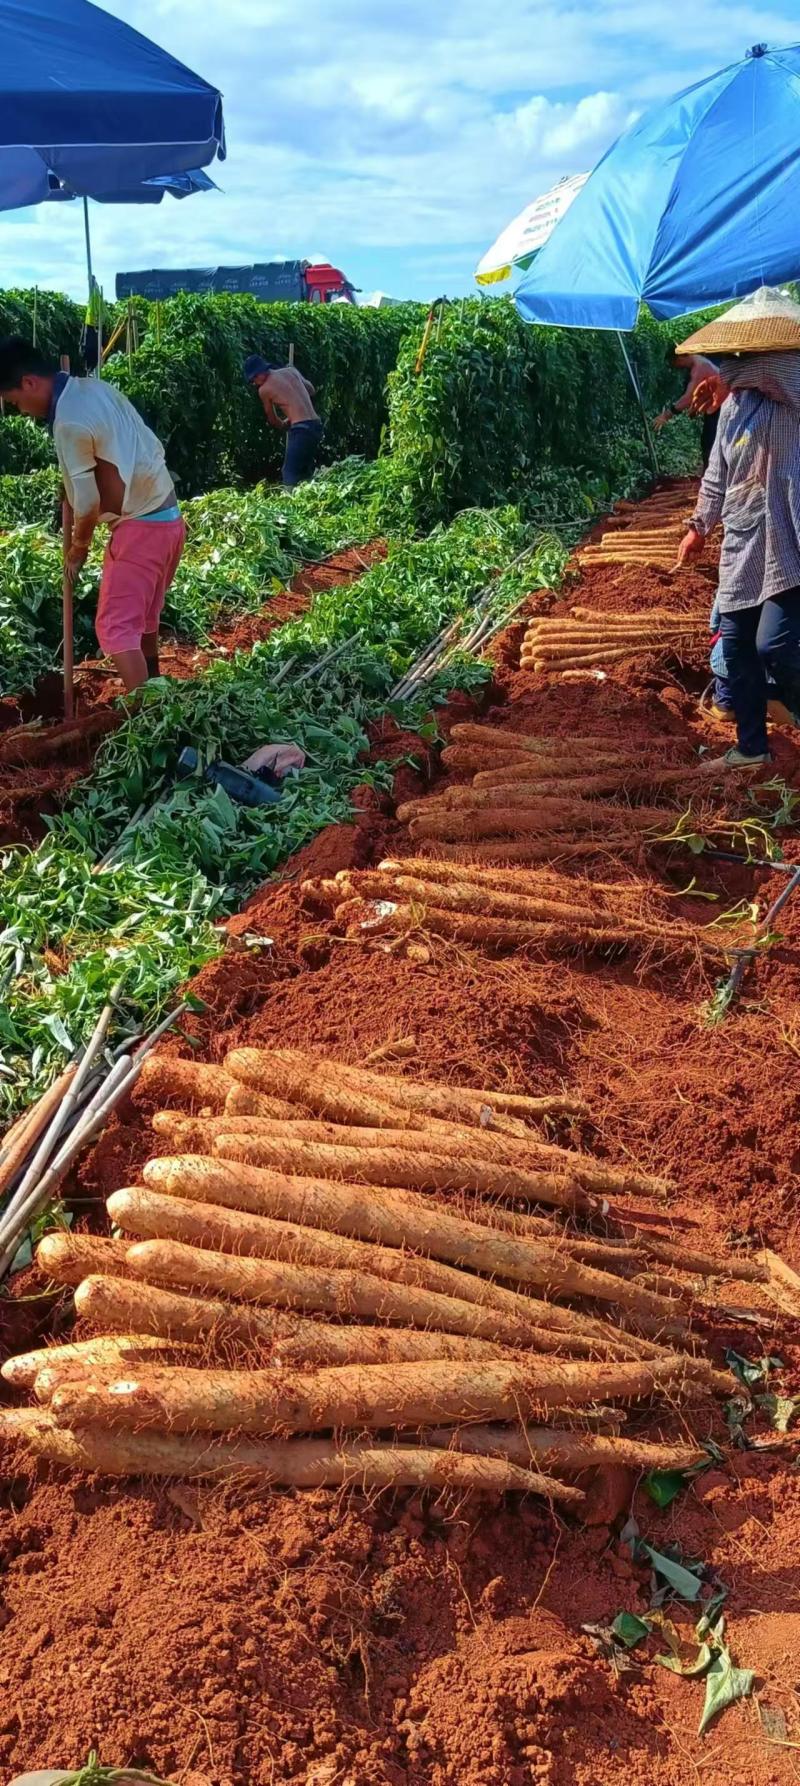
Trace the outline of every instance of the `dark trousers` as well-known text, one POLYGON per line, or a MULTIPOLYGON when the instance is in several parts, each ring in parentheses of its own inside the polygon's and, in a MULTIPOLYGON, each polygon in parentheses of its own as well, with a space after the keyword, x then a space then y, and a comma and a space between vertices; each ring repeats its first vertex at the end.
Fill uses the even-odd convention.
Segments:
POLYGON ((715 442, 719 416, 719 411, 703 416, 701 432, 701 447, 703 471, 707 470, 712 450, 715 442))
POLYGON ((723 643, 729 696, 736 717, 739 748, 749 757, 767 753, 767 673, 775 686, 775 693, 793 713, 800 715, 800 588, 793 588, 771 598, 759 606, 720 615, 720 632, 723 643))
POLYGON ((317 453, 323 434, 323 423, 318 420, 309 420, 294 424, 288 429, 282 473, 282 481, 285 487, 293 487, 310 478, 313 472, 317 453))

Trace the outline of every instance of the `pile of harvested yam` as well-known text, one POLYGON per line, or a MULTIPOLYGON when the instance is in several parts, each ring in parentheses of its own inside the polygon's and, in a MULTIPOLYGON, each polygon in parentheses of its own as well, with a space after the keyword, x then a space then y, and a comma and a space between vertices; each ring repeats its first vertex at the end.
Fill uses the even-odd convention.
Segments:
MULTIPOLYGON (((671 836, 691 797, 698 830, 712 821, 711 807, 726 779, 722 770, 714 776, 672 745, 646 753, 597 737, 558 738, 506 731, 487 725, 464 723, 455 725, 441 761, 449 771, 471 774, 471 781, 449 785, 439 793, 402 804, 397 810, 414 843, 435 851, 438 859, 469 857, 474 862, 538 863, 609 852, 638 854, 645 845, 671 836), (648 804, 633 803, 648 795, 648 804)), ((574 905, 576 900, 565 892, 566 903, 574 905)))
POLYGON ((9 1360, 2 1369, 7 1383, 32 1390, 36 1406, 6 1410, 1 1430, 39 1458, 108 1474, 251 1475, 276 1484, 402 1486, 535 1492, 577 1513, 584 1497, 573 1479, 593 1463, 684 1468, 702 1459, 702 1448, 687 1442, 685 1412, 678 1444, 618 1436, 626 1404, 656 1397, 670 1427, 673 1407, 731 1391, 731 1379, 711 1364, 692 1318, 715 1319, 706 1281, 721 1276, 769 1287, 770 1265, 759 1259, 707 1255, 665 1237, 657 1226, 609 1204, 612 1197, 668 1198, 671 1185, 631 1166, 621 1169, 547 1139, 546 1121, 586 1116, 580 1099, 567 1092, 536 1098, 480 1088, 428 1084, 286 1049, 240 1048, 219 1066, 155 1057, 142 1077, 147 1096, 163 1104, 152 1120, 155 1138, 170 1151, 149 1160, 140 1183, 114 1192, 107 1203, 118 1239, 52 1234, 39 1245, 38 1266, 47 1278, 74 1286, 80 1336, 73 1342, 9 1360))
POLYGON ((383 860, 374 870, 343 869, 332 879, 309 880, 302 884, 305 898, 329 909, 346 935, 376 950, 401 940, 435 937, 499 951, 537 946, 548 954, 618 950, 633 951, 642 956, 705 961, 720 967, 730 941, 723 942, 719 930, 676 921, 667 900, 657 901, 648 885, 638 882, 601 885, 534 868, 489 868, 482 862, 458 862, 421 857, 383 860))
POLYGON ((568 616, 531 618, 524 636, 521 657, 522 668, 563 674, 606 666, 634 656, 670 655, 679 659, 695 656, 708 648, 708 615, 684 614, 662 610, 607 614, 575 607, 568 616))

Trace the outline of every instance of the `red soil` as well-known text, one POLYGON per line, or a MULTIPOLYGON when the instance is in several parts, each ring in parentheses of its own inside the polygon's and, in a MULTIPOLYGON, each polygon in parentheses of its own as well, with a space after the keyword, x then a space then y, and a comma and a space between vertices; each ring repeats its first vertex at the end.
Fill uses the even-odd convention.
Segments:
MULTIPOLYGON (((769 1454, 726 1447, 725 1460, 661 1511, 626 1474, 607 1483, 595 1526, 564 1525, 537 1503, 463 1501, 455 1508, 414 1497, 192 1489, 9 1472, 0 1522, 0 1616, 8 1627, 0 1671, 0 1757, 8 1773, 55 1763, 79 1764, 90 1747, 193 1786, 685 1786, 784 1786, 797 1778, 793 1751, 768 1742, 757 1703, 784 1714, 789 1743, 800 1742, 796 1656, 800 1636, 800 1486, 791 1439, 769 1454), (632 1672, 616 1677, 581 1628, 649 1605, 649 1582, 618 1538, 630 1502, 646 1538, 706 1562, 728 1585, 727 1634, 737 1664, 756 1670, 758 1697, 727 1711, 704 1739, 696 1734, 704 1692, 634 1652, 632 1672)), ((711 989, 702 970, 520 952, 506 959, 433 941, 428 963, 358 950, 305 898, 302 880, 407 847, 401 827, 370 806, 316 840, 230 924, 232 950, 197 979, 207 1010, 185 1021, 204 1058, 220 1058, 231 1043, 279 1041, 357 1061, 386 1040, 415 1037, 414 1075, 540 1092, 565 1084, 582 1089, 593 1115, 584 1137, 615 1161, 637 1160, 677 1179, 676 1202, 641 1213, 710 1250, 728 1233, 766 1235, 800 1266, 796 1189, 800 1155, 800 902, 781 917, 781 939, 748 979, 744 1000, 715 1028, 703 1021, 701 1006, 711 989), (273 939, 254 953, 241 953, 244 930, 273 939)), ((602 685, 527 684, 512 705, 499 687, 491 723, 654 743, 665 735, 697 741, 688 706, 651 687, 635 694, 615 673, 602 685)), ((145 1101, 135 1103, 85 1163, 81 1191, 89 1199, 129 1181, 151 1148, 145 1101)), ((640 862, 655 887, 718 892, 724 905, 758 890, 761 874, 684 856, 640 862)), ((730 1315, 728 1338, 750 1356, 783 1355, 789 1391, 800 1363, 795 1324, 774 1315, 759 1329, 730 1315)), ((632 1415, 632 1429, 677 1431, 667 1415, 632 1415)), ((717 1293, 727 1303, 752 1306, 758 1294, 739 1284, 717 1293)), ((703 918, 714 910, 687 897, 675 909, 703 918)), ((630 861, 604 864, 602 878, 630 874, 630 861)), ((689 1613, 671 1605, 669 1613, 689 1636, 689 1613)))

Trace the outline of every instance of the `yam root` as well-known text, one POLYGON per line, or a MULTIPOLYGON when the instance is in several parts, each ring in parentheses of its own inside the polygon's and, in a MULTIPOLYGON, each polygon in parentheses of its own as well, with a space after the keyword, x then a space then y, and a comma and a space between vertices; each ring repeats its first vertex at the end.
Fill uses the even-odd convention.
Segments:
POLYGON ((156 1053, 145 1056, 136 1089, 164 1104, 177 1103, 183 1108, 207 1106, 215 1110, 223 1110, 232 1082, 229 1076, 221 1067, 156 1053))
MULTIPOLYGON (((226 1058, 225 1069, 231 1076, 251 1089, 266 1095, 277 1093, 280 1097, 334 1121, 377 1127, 403 1127, 403 1119, 379 1096, 372 1097, 364 1090, 356 1094, 349 1083, 336 1071, 336 1064, 284 1050, 265 1051, 252 1048, 242 1048, 231 1051, 226 1058)), ((409 1128, 416 1126, 413 1117, 406 1117, 409 1128)))
MULTIPOLYGON (((523 1284, 542 1281, 539 1265, 540 1248, 503 1231, 452 1214, 433 1200, 409 1191, 289 1176, 230 1161, 181 1157, 151 1161, 144 1169, 146 1182, 173 1195, 237 1208, 398 1247, 406 1246, 464 1268, 470 1294, 478 1295, 475 1286, 483 1281, 471 1275, 483 1271, 523 1284)), ((532 1323, 607 1341, 610 1333, 606 1324, 575 1311, 528 1298, 532 1323)), ((488 1281, 480 1292, 481 1305, 513 1310, 506 1297, 516 1294, 488 1281)))
POLYGON ((582 1491, 497 1457, 468 1456, 414 1446, 371 1445, 359 1443, 340 1445, 332 1440, 298 1440, 258 1444, 241 1440, 210 1446, 206 1440, 158 1433, 129 1434, 94 1428, 73 1432, 58 1428, 48 1416, 34 1423, 32 1410, 13 1410, 29 1418, 10 1422, 7 1411, 0 1415, 0 1435, 24 1441, 36 1457, 64 1467, 112 1476, 161 1476, 199 1479, 250 1478, 279 1486, 305 1487, 350 1486, 368 1491, 409 1487, 458 1493, 475 1492, 496 1497, 508 1492, 534 1493, 567 1510, 579 1512, 584 1500, 582 1491))
MULTIPOLYGON (((138 1187, 113 1193, 107 1204, 113 1222, 140 1239, 170 1239, 246 1258, 282 1260, 290 1264, 363 1272, 486 1310, 486 1320, 474 1330, 480 1337, 499 1338, 503 1343, 555 1351, 573 1349, 550 1329, 539 1332, 523 1295, 507 1292, 502 1300, 484 1295, 484 1283, 451 1266, 409 1253, 324 1231, 216 1205, 192 1202, 138 1187)), ((577 1337, 577 1355, 590 1355, 591 1346, 577 1337)), ((465 1331, 463 1324, 450 1331, 465 1331)), ((441 1330, 443 1322, 430 1322, 441 1330)))
POLYGON ((543 1468, 556 1473, 577 1474, 588 1468, 605 1465, 622 1465, 636 1470, 689 1471, 708 1461, 708 1454, 703 1448, 683 1443, 654 1443, 643 1440, 604 1436, 594 1432, 523 1425, 510 1426, 479 1424, 454 1430, 439 1426, 422 1434, 425 1445, 450 1447, 480 1455, 498 1455, 525 1467, 543 1468))
POLYGON ((164 1351, 164 1339, 152 1337, 145 1330, 142 1334, 131 1327, 130 1331, 104 1337, 48 1346, 7 1358, 3 1364, 0 1374, 5 1382, 15 1389, 31 1389, 40 1372, 45 1368, 67 1366, 78 1366, 85 1372, 94 1366, 122 1365, 127 1359, 140 1362, 150 1354, 158 1355, 164 1351))
POLYGON ((477 1157, 450 1161, 424 1150, 424 1136, 406 1151, 398 1148, 351 1148, 293 1141, 287 1136, 277 1140, 222 1129, 214 1144, 214 1152, 224 1158, 244 1160, 268 1169, 302 1175, 339 1177, 358 1182, 425 1190, 472 1192, 502 1198, 518 1198, 586 1214, 598 1213, 595 1201, 579 1187, 570 1185, 563 1174, 525 1170, 505 1163, 491 1164, 477 1157))
POLYGON ((488 1340, 497 1345, 525 1346, 530 1328, 495 1308, 488 1308, 358 1270, 296 1264, 259 1257, 231 1255, 169 1239, 151 1239, 131 1247, 131 1265, 145 1276, 173 1286, 207 1291, 278 1307, 345 1317, 352 1316, 488 1340))
POLYGON ((231 1340, 268 1349, 276 1363, 319 1366, 342 1362, 424 1361, 430 1359, 487 1359, 498 1356, 498 1346, 482 1340, 444 1333, 354 1325, 337 1326, 250 1304, 237 1304, 158 1288, 140 1278, 136 1283, 110 1278, 87 1278, 76 1290, 76 1309, 82 1318, 114 1328, 127 1325, 135 1308, 142 1323, 166 1337, 205 1342, 225 1350, 231 1340))
POLYGON ((304 1375, 290 1372, 142 1367, 122 1379, 73 1381, 56 1390, 51 1405, 58 1426, 96 1425, 133 1429, 164 1426, 171 1432, 310 1433, 340 1428, 367 1429, 415 1427, 471 1420, 524 1420, 548 1407, 576 1407, 605 1400, 639 1400, 663 1389, 672 1397, 698 1380, 693 1359, 668 1357, 660 1361, 612 1364, 545 1360, 467 1364, 445 1362, 333 1367, 304 1375))
POLYGON ((64 1284, 76 1285, 89 1273, 109 1273, 120 1276, 127 1275, 127 1261, 128 1243, 122 1240, 86 1235, 75 1235, 66 1231, 47 1234, 38 1245, 35 1261, 37 1268, 42 1276, 64 1284))

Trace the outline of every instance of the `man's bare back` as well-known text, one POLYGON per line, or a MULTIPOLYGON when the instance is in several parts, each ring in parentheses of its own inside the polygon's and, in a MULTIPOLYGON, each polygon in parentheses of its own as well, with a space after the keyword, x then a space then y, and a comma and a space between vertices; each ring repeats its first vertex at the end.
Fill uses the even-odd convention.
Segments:
POLYGON ((273 368, 258 381, 258 393, 268 419, 273 426, 293 426, 302 422, 320 420, 312 400, 315 394, 314 386, 293 366, 288 365, 284 367, 273 368))

